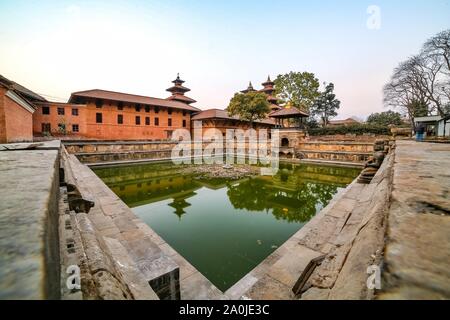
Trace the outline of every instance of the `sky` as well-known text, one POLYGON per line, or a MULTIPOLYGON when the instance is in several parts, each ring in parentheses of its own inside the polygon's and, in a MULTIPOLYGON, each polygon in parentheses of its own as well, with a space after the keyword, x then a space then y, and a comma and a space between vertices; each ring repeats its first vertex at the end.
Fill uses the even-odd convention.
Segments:
POLYGON ((164 98, 170 95, 166 90, 178 72, 191 90, 187 95, 199 101, 194 105, 202 109, 225 108, 235 92, 245 89, 250 80, 257 89, 269 74, 272 78, 291 71, 314 73, 321 82, 334 82, 336 96, 341 102, 338 119, 355 116, 364 119, 371 113, 384 111, 382 89, 399 62, 418 52, 426 39, 443 30, 450 28, 450 0, 352 0, 324 0, 312 1, 276 0, 228 0, 64 1, 0 0, 0 74, 56 101, 67 101, 71 92, 95 88, 164 98))

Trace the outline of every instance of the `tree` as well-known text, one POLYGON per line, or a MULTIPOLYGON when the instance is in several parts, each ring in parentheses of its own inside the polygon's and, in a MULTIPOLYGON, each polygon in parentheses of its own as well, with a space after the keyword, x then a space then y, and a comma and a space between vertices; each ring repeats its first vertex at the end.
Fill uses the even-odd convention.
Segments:
POLYGON ((247 93, 236 93, 230 101, 227 111, 230 116, 239 116, 243 120, 250 121, 250 127, 253 128, 253 122, 259 120, 264 119, 270 111, 270 107, 265 93, 257 92, 249 92, 247 93))
POLYGON ((368 124, 384 126, 393 125, 400 125, 402 124, 401 115, 400 113, 389 110, 389 111, 378 113, 373 113, 368 117, 367 122, 368 124))
POLYGON ((334 83, 329 83, 325 88, 324 92, 321 93, 314 103, 311 108, 311 113, 312 115, 320 117, 324 126, 328 124, 330 118, 337 116, 337 111, 340 107, 340 100, 336 99, 336 95, 333 93, 334 89, 334 83))
POLYGON ((282 75, 278 75, 275 81, 276 94, 284 103, 291 102, 295 106, 303 109, 308 112, 314 102, 319 96, 319 81, 313 73, 305 72, 292 72, 282 75))
POLYGON ((444 115, 446 111, 446 107, 450 102, 450 30, 446 30, 426 41, 421 51, 418 55, 413 56, 400 64, 394 71, 389 83, 384 86, 384 101, 387 106, 403 109, 409 117, 413 126, 413 118, 419 114, 431 114, 435 112, 440 115, 444 115))

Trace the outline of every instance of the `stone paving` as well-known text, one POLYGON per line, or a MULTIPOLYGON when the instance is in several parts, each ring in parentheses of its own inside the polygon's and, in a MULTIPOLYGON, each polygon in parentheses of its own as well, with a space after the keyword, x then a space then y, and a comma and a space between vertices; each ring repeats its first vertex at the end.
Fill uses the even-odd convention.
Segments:
POLYGON ((395 160, 392 197, 389 215, 383 277, 381 299, 450 299, 450 144, 420 143, 412 141, 398 141, 395 160))
MULTIPOLYGON (((58 155, 59 143, 47 143, 32 150, 0 151, 0 193, 1 197, 0 206, 0 299, 59 299, 58 266, 58 236, 57 229, 52 230, 50 225, 57 226, 57 222, 58 168, 58 155)), ((15 146, 23 146, 26 144, 17 144, 15 146)), ((0 145, 0 150, 5 149, 0 145)))

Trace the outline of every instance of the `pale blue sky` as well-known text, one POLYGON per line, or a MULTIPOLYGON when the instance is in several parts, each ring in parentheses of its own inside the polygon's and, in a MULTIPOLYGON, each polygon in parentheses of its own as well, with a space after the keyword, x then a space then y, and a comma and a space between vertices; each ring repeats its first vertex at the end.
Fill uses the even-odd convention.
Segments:
POLYGON ((250 79, 256 88, 270 74, 274 79, 278 74, 293 71, 311 71, 321 80, 335 83, 337 96, 342 102, 339 118, 354 116, 364 117, 373 112, 382 111, 382 86, 388 80, 393 68, 402 60, 419 51, 422 44, 427 38, 442 30, 450 28, 450 0, 421 0, 405 1, 385 0, 288 1, 214 0, 105 1, 0 1, 0 73, 42 94, 67 99, 71 92, 94 88, 98 88, 161 97, 169 96, 165 90, 178 71, 192 90, 188 95, 197 100, 200 108, 225 108, 234 93, 246 87, 250 79), (369 5, 378 5, 381 10, 381 30, 369 30, 365 24, 369 16, 366 11, 369 5))

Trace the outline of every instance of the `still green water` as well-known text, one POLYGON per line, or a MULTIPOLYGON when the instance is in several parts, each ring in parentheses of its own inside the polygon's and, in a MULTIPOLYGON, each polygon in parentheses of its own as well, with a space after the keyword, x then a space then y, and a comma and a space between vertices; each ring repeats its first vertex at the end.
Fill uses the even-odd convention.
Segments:
POLYGON ((272 177, 260 176, 234 181, 223 179, 205 179, 196 174, 186 174, 186 167, 177 166, 170 163, 113 167, 95 169, 96 174, 145 222, 179 253, 184 257, 221 290, 225 291, 250 271, 295 233, 323 207, 332 199, 333 195, 350 183, 359 173, 359 169, 342 168, 299 164, 281 164, 278 174, 272 177))

